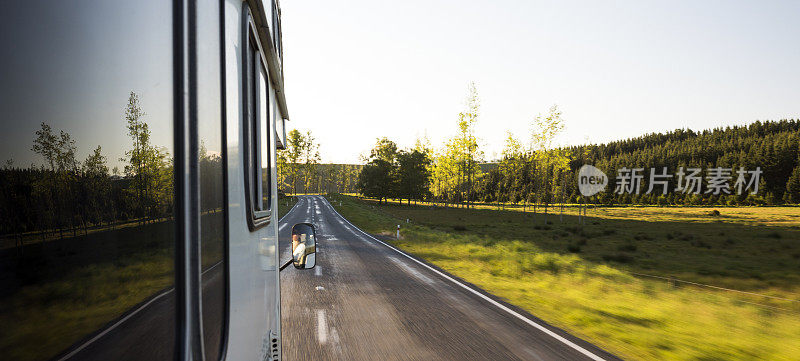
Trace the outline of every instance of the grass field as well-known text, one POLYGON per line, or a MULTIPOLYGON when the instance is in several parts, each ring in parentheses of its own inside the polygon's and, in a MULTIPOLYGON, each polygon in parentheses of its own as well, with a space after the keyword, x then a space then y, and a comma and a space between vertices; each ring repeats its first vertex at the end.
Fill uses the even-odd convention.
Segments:
POLYGON ((683 360, 797 360, 800 351, 800 276, 800 208, 717 208, 719 215, 711 208, 678 208, 636 207, 591 209, 585 227, 578 224, 575 207, 567 209, 562 223, 558 215, 550 215, 546 224, 542 215, 514 209, 503 211, 487 206, 469 210, 423 206, 380 205, 376 202, 344 196, 330 196, 344 202, 337 209, 355 224, 372 233, 392 233, 397 224, 401 224, 402 239, 392 243, 531 312, 624 358, 654 360, 672 359, 683 360), (724 290, 645 276, 659 276, 732 289, 724 290))
POLYGON ((173 281, 174 224, 171 220, 134 227, 126 227, 27 246, 21 258, 9 249, 2 253, 3 268, 0 277, 5 282, 3 295, 0 299, 0 354, 9 359, 16 360, 49 359, 82 338, 118 317, 130 308, 171 285, 173 281))
POLYGON ((292 196, 289 196, 278 199, 278 219, 282 218, 286 213, 288 213, 297 202, 297 197, 292 196))

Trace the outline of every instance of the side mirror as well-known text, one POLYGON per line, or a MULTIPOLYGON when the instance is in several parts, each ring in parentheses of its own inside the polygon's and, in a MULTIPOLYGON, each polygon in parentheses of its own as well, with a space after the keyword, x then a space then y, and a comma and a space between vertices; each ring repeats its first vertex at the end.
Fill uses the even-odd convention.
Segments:
POLYGON ((298 223, 293 226, 292 231, 292 257, 295 268, 300 269, 310 269, 314 267, 316 262, 315 258, 316 238, 315 229, 313 225, 308 223, 298 223))

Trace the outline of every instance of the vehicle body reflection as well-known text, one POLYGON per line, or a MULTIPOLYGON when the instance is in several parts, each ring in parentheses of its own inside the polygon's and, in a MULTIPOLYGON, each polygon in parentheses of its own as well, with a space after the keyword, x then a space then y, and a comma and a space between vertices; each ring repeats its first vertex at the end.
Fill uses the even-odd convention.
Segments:
POLYGON ((3 326, 0 348, 4 358, 19 360, 40 360, 63 356, 85 359, 172 359, 175 333, 174 260, 175 246, 172 73, 172 4, 150 0, 138 2, 83 1, 66 3, 37 1, 4 3, 0 12, 0 42, 4 49, 15 49, 13 56, 4 56, 0 63, 4 83, 0 88, 0 124, 3 130, 0 155, 5 164, 0 172, 2 221, 0 322, 3 326), (125 332, 112 333, 89 348, 79 346, 128 315, 132 316, 125 332), (135 356, 120 347, 139 348, 135 356), (30 21, 24 14, 38 14, 37 21, 30 21))
POLYGON ((20 2, 0 2, 0 45, 5 49, 0 64, 0 228, 0 358, 15 360, 168 360, 187 356, 198 360, 279 358, 280 321, 277 246, 277 220, 267 212, 275 206, 275 149, 282 141, 274 138, 276 123, 287 119, 282 83, 281 55, 259 43, 280 44, 280 10, 276 0, 125 1, 87 0, 60 2, 36 0, 20 2), (252 135, 263 157, 258 164, 244 165, 240 127, 244 122, 245 95, 236 92, 245 81, 257 84, 260 133, 252 135), (260 226, 254 230, 237 211, 245 203, 244 176, 263 173, 254 189, 263 189, 260 226), (253 55, 264 63, 257 83, 248 78, 240 54, 243 35, 252 27, 253 55), (235 302, 238 313, 229 312, 235 302), (180 336, 190 339, 191 348, 180 336))

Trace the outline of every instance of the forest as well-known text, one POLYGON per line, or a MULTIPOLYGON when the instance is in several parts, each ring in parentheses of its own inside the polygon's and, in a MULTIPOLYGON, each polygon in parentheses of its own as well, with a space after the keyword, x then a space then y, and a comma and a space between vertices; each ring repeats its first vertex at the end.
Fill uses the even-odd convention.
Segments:
POLYGON ((665 133, 653 133, 634 138, 607 143, 564 147, 552 145, 565 126, 561 110, 555 105, 532 120, 529 139, 521 140, 513 135, 521 133, 509 131, 500 159, 489 161, 484 160, 474 128, 479 116, 479 99, 476 88, 471 84, 464 111, 458 114, 456 135, 444 141, 440 148, 432 147, 429 140, 422 139, 412 148, 399 150, 396 143, 386 138, 378 139, 358 177, 358 190, 362 195, 379 199, 394 198, 436 202, 468 207, 475 202, 502 204, 511 203, 534 207, 547 207, 552 204, 589 203, 604 205, 779 205, 800 203, 800 121, 794 119, 775 121, 756 121, 748 125, 701 130, 679 129, 665 133), (603 171, 610 180, 604 191, 590 197, 582 197, 577 180, 579 170, 584 165, 592 165, 603 171), (638 168, 642 171, 634 189, 624 182, 631 182, 623 172, 638 168), (697 187, 686 187, 690 174, 697 182, 697 187), (735 182, 743 180, 750 183, 737 190, 735 182), (714 189, 714 182, 723 183, 714 189), (652 178, 652 173, 664 176, 652 178))

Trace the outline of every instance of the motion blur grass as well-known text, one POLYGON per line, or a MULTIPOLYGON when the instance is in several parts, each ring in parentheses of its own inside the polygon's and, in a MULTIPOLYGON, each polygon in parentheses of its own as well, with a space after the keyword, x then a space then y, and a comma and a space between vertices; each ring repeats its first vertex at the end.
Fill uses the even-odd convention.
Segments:
MULTIPOLYGON (((155 295, 168 290, 173 284, 174 252, 172 234, 173 224, 170 220, 148 224, 104 229, 65 239, 27 245, 22 259, 10 248, 0 255, 6 257, 4 265, 19 265, 1 271, 18 273, 31 280, 28 284, 12 285, 5 290, 7 295, 0 299, 0 358, 13 360, 32 359, 49 359, 93 332, 114 321, 128 310, 155 295)), ((215 241, 216 230, 224 228, 223 212, 206 212, 202 218, 202 255, 203 269, 207 270, 218 263, 224 253, 220 242, 215 241)), ((286 197, 279 200, 278 213, 281 218, 296 202, 296 197, 286 197)))
POLYGON ((35 285, 25 287, 10 297, 0 300, 0 322, 4 336, 0 338, 0 351, 8 360, 48 359, 54 356, 94 330, 98 329, 130 308, 171 285, 173 281, 173 250, 164 249, 139 254, 110 262, 75 267, 58 279, 35 285))
POLYGON ((548 223, 539 215, 511 210, 432 208, 428 206, 382 205, 348 196, 332 195, 334 207, 356 225, 371 233, 392 235, 397 224, 401 224, 401 240, 392 243, 512 303, 553 324, 627 359, 658 360, 797 360, 800 353, 800 302, 737 293, 638 276, 644 274, 669 277, 793 300, 800 300, 800 221, 797 208, 720 208, 720 216, 698 208, 617 208, 592 210, 586 226, 579 226, 573 214, 564 216, 563 222, 551 214, 548 223))
MULTIPOLYGON (((170 288, 174 280, 174 222, 170 220, 131 227, 125 227, 47 242, 28 245, 21 255, 7 251, 1 254, 4 258, 2 280, 12 279, 7 275, 14 272, 23 283, 5 283, 4 296, 0 300, 0 358, 13 360, 52 359, 67 348, 120 317, 125 311, 170 288)), ((204 227, 222 227, 222 212, 203 216, 204 227)))

